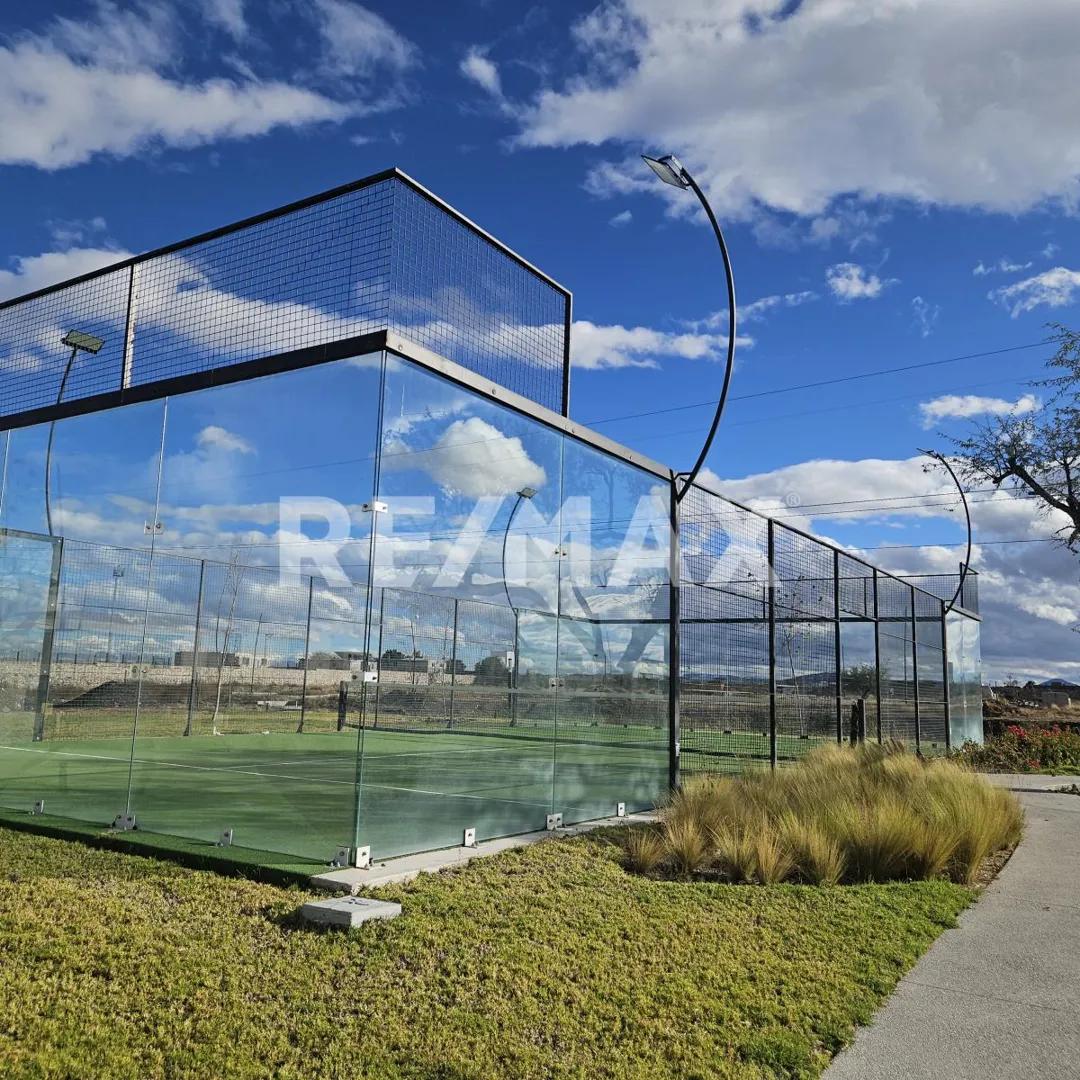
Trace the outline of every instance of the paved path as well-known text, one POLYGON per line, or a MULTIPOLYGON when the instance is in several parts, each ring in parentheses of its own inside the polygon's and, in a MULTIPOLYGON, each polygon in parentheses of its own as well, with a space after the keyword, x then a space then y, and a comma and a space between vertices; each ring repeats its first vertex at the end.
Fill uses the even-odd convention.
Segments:
POLYGON ((1020 796, 1027 813, 1027 834, 1008 864, 976 904, 961 915, 958 928, 944 933, 900 984, 871 1026, 859 1031, 853 1045, 840 1054, 824 1074, 826 1080, 1065 1080, 1080 1077, 1080 796, 1024 792, 1020 796))

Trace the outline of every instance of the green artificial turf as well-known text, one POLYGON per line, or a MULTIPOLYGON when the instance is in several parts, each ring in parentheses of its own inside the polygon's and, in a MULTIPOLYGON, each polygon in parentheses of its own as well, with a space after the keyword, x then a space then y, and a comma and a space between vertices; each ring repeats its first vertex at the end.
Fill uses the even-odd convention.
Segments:
POLYGON ((814 1077, 872 1013, 915 959, 971 900, 972 892, 945 882, 855 887, 752 887, 654 881, 624 872, 614 846, 597 837, 549 841, 377 892, 404 905, 403 917, 348 933, 310 930, 295 919, 306 893, 0 829, 0 1074, 8 1078, 288 1078, 719 1077, 814 1077))
POLYGON ((46 739, 38 743, 0 744, 0 806, 28 812, 41 798, 46 813, 105 826, 130 806, 141 829, 213 843, 229 828, 237 846, 280 852, 325 865, 340 847, 368 845, 375 859, 460 844, 464 828, 475 828, 479 839, 543 830, 549 813, 562 812, 566 823, 613 816, 620 801, 630 809, 650 809, 668 788, 667 746, 541 739, 500 734, 482 736, 452 732, 406 732, 380 729, 364 731, 362 769, 357 731, 138 738, 131 762, 131 738, 46 739), (361 779, 361 806, 356 800, 357 779, 361 779))

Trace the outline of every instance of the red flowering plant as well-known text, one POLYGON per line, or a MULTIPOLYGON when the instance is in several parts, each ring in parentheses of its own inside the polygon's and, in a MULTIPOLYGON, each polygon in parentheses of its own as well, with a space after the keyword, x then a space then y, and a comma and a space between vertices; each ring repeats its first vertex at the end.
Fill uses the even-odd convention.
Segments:
POLYGON ((980 771, 995 772, 1039 772, 1051 774, 1080 775, 1080 734, 1056 724, 1048 727, 1013 724, 1008 726, 1003 734, 989 739, 982 745, 969 744, 956 753, 958 757, 980 771))

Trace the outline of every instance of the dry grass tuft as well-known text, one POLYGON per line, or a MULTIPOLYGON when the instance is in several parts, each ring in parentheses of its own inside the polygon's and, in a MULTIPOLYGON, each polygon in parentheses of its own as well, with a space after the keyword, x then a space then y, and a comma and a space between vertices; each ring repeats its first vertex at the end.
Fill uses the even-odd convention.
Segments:
POLYGON ((927 762, 906 752, 899 743, 851 747, 829 746, 814 751, 795 767, 773 773, 748 774, 738 778, 695 778, 661 809, 659 831, 651 840, 639 834, 628 834, 626 864, 651 872, 666 860, 676 874, 685 878, 710 866, 729 882, 770 884, 787 881, 816 884, 926 880, 947 876, 958 883, 972 883, 986 857, 1015 845, 1023 830, 1023 813, 1015 796, 949 760, 927 762))
POLYGON ((662 863, 667 853, 664 837, 656 828, 627 828, 624 840, 625 860, 628 868, 638 873, 647 874, 654 872, 662 863))

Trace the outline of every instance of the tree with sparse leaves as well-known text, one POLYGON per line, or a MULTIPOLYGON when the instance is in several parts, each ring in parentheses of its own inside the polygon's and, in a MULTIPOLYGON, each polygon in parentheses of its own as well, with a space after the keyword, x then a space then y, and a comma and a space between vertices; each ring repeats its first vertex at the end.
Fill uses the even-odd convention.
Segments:
POLYGON ((1048 515, 1057 510, 1068 519, 1055 533, 1069 550, 1080 555, 1080 333, 1054 323, 1049 341, 1057 347, 1055 355, 1047 362, 1048 377, 1029 384, 1047 394, 1047 400, 1031 413, 1001 415, 975 423, 969 436, 951 439, 965 482, 991 485, 1034 500, 1048 515))

